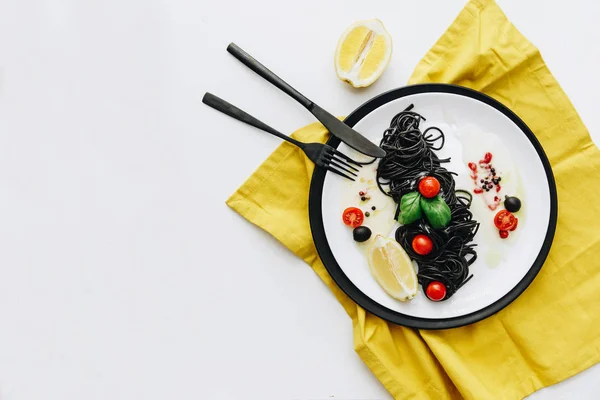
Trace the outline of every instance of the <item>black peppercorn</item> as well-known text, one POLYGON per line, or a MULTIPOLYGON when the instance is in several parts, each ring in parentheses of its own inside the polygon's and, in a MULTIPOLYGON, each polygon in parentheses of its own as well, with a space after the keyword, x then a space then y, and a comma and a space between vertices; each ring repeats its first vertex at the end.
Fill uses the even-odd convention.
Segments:
POLYGON ((366 212, 365 215, 367 217, 371 216, 370 215, 370 212, 366 212))
POLYGON ((364 201, 366 200, 366 197, 363 196, 362 198, 361 196, 361 200, 364 201))
POLYGON ((371 207, 372 210, 376 210, 376 207, 374 206, 371 207))

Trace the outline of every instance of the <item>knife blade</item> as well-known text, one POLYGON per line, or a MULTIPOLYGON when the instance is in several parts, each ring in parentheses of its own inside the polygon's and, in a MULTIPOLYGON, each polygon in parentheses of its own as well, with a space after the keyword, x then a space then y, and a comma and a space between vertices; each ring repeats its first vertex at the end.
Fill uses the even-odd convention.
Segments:
POLYGON ((354 149, 366 155, 377 158, 385 157, 386 153, 383 149, 378 146, 346 124, 313 102, 309 110, 328 130, 332 135, 338 138, 343 142, 354 149))

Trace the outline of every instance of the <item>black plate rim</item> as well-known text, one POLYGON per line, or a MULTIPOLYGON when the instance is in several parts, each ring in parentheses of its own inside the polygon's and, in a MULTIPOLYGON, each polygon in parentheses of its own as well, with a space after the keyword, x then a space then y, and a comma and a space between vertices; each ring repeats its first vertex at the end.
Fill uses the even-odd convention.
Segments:
MULTIPOLYGON (((427 83, 405 86, 387 91, 365 102, 346 117, 344 121, 348 126, 353 126, 374 110, 391 101, 413 94, 438 92, 455 94, 469 97, 487 104, 503 114, 516 124, 529 140, 538 154, 546 174, 550 195, 550 215, 548 228, 540 251, 529 271, 511 290, 495 302, 477 311, 456 317, 437 319, 415 317, 392 310, 374 301, 355 286, 342 270, 332 253, 325 234, 322 216, 322 193, 324 181, 327 171, 320 168, 315 168, 312 176, 309 193, 309 220, 313 238, 318 254, 330 276, 341 290, 357 304, 367 311, 392 323, 412 328, 434 330, 455 328, 475 323, 495 314, 510 304, 524 292, 540 271, 550 251, 556 228, 558 212, 558 202, 556 184, 550 163, 540 143, 528 126, 512 111, 494 98, 473 89, 453 84, 427 83)), ((326 143, 337 149, 341 141, 332 135, 326 143)))

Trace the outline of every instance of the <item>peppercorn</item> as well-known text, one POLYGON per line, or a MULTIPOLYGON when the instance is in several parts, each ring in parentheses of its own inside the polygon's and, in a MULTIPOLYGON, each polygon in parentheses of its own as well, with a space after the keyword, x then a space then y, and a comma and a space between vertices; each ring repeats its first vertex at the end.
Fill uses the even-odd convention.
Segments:
POLYGON ((484 183, 484 179, 482 179, 481 178, 480 183, 484 183))
POLYGON ((361 200, 364 201, 366 200, 366 197, 363 196, 362 198, 361 196, 361 200))
POLYGON ((372 210, 376 210, 376 207, 374 206, 371 207, 372 210))
POLYGON ((365 212, 365 216, 368 217, 370 216, 370 212, 365 212))
POLYGON ((494 174, 495 174, 495 168, 491 168, 491 173, 494 174))
POLYGON ((365 194, 365 192, 364 191, 360 191, 359 194, 360 196, 364 196, 365 194))
POLYGON ((499 183, 501 181, 501 177, 499 177, 497 179, 499 183))

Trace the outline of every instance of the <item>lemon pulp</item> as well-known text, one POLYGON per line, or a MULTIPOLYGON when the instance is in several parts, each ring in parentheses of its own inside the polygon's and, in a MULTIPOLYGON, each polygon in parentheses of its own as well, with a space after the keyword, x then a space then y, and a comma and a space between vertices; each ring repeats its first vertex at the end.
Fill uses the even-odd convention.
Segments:
POLYGON ((417 293, 418 283, 414 266, 411 259, 401 246, 395 240, 383 237, 382 235, 377 235, 374 240, 369 251, 368 257, 369 265, 372 275, 385 292, 392 297, 398 300, 405 301, 410 300, 415 297, 417 293))
POLYGON ((335 60, 336 73, 339 79, 349 83, 355 87, 363 87, 368 86, 381 76, 391 57, 392 49, 392 39, 379 19, 354 22, 341 36, 336 49, 335 60))

